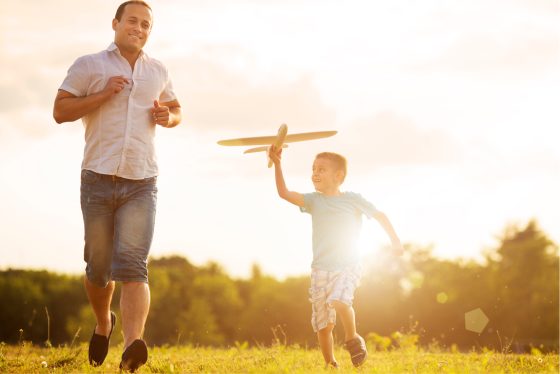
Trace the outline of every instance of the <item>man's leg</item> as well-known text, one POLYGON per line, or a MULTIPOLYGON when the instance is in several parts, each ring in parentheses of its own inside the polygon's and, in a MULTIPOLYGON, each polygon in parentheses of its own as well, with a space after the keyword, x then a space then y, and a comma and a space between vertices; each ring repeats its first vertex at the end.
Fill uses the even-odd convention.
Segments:
POLYGON ((148 314, 150 305, 150 292, 148 284, 143 282, 123 282, 121 292, 120 307, 122 319, 122 323, 124 338, 124 347, 125 349, 137 339, 141 339, 148 314))
POLYGON ((81 177, 81 192, 80 197, 84 223, 84 259, 87 264, 84 285, 88 298, 96 319, 96 325, 88 349, 88 358, 91 365, 96 366, 101 365, 105 360, 109 346, 109 337, 112 331, 113 323, 110 308, 115 285, 111 280, 111 267, 113 248, 114 226, 113 191, 113 184, 111 179, 88 170, 82 170, 81 177))
POLYGON ((320 348, 326 364, 337 362, 334 356, 334 348, 333 337, 332 332, 335 325, 330 322, 326 327, 318 331, 317 334, 318 339, 320 348))
POLYGON ((355 318, 355 313, 353 307, 341 302, 337 300, 332 301, 332 305, 336 311, 344 328, 345 334, 345 341, 348 341, 359 336, 356 331, 355 318))
POLYGON ((95 315, 97 324, 94 333, 107 337, 111 330, 111 322, 110 307, 115 285, 110 279, 113 247, 114 225, 113 207, 112 203, 113 187, 109 180, 98 174, 88 170, 83 170, 81 174, 81 187, 80 196, 84 225, 84 237, 85 241, 84 252, 84 259, 87 264, 84 285, 89 301, 95 315))
POLYGON ((115 283, 112 281, 108 283, 106 287, 102 288, 90 282, 86 276, 84 279, 84 283, 87 295, 95 315, 97 324, 94 333, 108 337, 112 326, 111 321, 110 308, 112 297, 115 287, 115 283))
POLYGON ((112 276, 114 280, 122 282, 120 305, 125 350, 136 340, 142 338, 150 306, 150 294, 148 282, 147 260, 152 241, 155 221, 157 195, 156 178, 150 178, 149 181, 119 181, 119 206, 116 213, 115 236, 115 250, 113 258, 112 276))

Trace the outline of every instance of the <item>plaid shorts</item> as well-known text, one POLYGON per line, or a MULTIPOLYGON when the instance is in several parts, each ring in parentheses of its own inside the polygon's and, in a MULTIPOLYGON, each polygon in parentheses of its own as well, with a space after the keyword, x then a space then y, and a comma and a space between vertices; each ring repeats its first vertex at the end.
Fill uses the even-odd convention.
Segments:
POLYGON ((312 304, 312 312, 311 323, 314 331, 316 332, 326 327, 329 323, 336 324, 336 312, 331 303, 335 300, 351 306, 354 298, 354 291, 359 285, 362 270, 359 264, 337 271, 329 271, 316 269, 312 269, 311 278, 311 286, 309 290, 310 300, 312 304))

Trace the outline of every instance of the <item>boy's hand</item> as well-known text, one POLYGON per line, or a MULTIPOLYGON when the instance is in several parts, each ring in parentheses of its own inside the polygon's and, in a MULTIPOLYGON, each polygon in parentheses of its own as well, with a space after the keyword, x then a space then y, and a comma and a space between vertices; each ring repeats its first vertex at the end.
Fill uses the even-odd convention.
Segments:
POLYGON ((275 165, 279 164, 281 161, 282 148, 279 148, 278 151, 274 145, 271 145, 268 151, 268 157, 272 160, 275 165))
POLYGON ((392 250, 394 255, 398 256, 402 256, 404 252, 404 249, 401 243, 393 243, 392 246, 392 250))

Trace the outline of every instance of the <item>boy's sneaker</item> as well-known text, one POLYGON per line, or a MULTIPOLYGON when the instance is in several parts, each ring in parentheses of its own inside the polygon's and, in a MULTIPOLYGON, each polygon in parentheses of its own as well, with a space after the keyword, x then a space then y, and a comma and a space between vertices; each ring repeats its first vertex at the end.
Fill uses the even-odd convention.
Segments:
POLYGON ((325 369, 332 369, 337 370, 339 367, 338 363, 336 362, 338 361, 332 361, 328 363, 327 363, 325 367, 325 369))
POLYGON ((362 365, 367 357, 367 351, 365 342, 363 338, 359 336, 348 341, 344 344, 344 348, 349 351, 353 365, 356 367, 362 365))

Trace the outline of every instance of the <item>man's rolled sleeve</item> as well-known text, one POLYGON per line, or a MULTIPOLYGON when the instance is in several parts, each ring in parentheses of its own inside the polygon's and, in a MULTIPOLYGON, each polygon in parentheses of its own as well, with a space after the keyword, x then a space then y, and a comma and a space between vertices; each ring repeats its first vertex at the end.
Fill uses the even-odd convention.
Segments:
POLYGON ((66 77, 59 88, 60 89, 68 92, 78 97, 86 96, 87 94, 90 78, 87 56, 82 56, 76 60, 68 70, 66 77))

